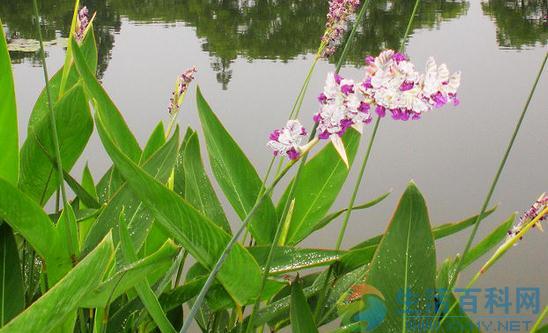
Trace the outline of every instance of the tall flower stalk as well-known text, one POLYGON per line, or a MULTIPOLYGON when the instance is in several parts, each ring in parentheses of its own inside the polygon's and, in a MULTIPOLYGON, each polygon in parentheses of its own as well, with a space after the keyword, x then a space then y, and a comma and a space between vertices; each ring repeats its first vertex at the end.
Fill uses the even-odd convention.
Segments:
MULTIPOLYGON (((354 205, 369 159, 381 120, 380 114, 376 119, 366 152, 360 168, 359 174, 346 210, 336 244, 336 250, 340 250, 349 220, 352 213, 352 208, 354 205)), ((330 290, 328 287, 331 276, 333 272, 333 266, 330 266, 322 289, 320 293, 319 299, 314 313, 314 317, 317 322, 320 321, 319 316, 327 298, 330 290)), ((416 0, 415 4, 407 25, 400 47, 400 52, 403 52, 407 38, 410 32, 413 21, 419 6, 420 0, 416 0)))
MULTIPOLYGON (((274 249, 278 245, 282 230, 290 207, 289 203, 294 194, 295 186, 300 176, 308 156, 304 154, 297 172, 289 190, 288 200, 285 202, 283 211, 278 223, 274 239, 269 249, 263 272, 259 295, 262 295, 270 272, 274 249)), ((354 38, 358 28, 364 17, 368 6, 369 0, 365 0, 355 21, 353 27, 345 44, 340 57, 336 65, 335 74, 338 74, 344 63, 348 53, 351 43, 354 38)), ((321 51, 326 46, 328 42, 325 36, 330 34, 330 27, 335 24, 331 21, 335 15, 332 15, 333 6, 330 5, 330 11, 328 14, 328 19, 326 32, 322 38, 322 42, 314 63, 315 64, 319 56, 329 56, 321 51)), ((261 297, 259 296, 254 305, 247 324, 246 333, 252 332, 254 325, 254 319, 261 302, 261 297)), ((319 123, 316 121, 309 137, 309 143, 316 139, 316 133, 319 123)), ((302 104, 303 94, 299 103, 298 110, 302 104)), ((357 9, 353 5, 344 8, 352 8, 357 9)), ((331 2, 345 2, 343 1, 335 0, 331 2)), ((348 20, 348 14, 343 18, 348 20)), ((349 3, 355 3, 355 1, 350 0, 349 3)), ((307 81, 306 86, 309 86, 307 81)))
MULTIPOLYGON (((538 73, 531 89, 528 97, 511 137, 502 159, 499 165, 494 178, 490 186, 481 208, 480 213, 477 217, 470 235, 466 244, 460 260, 458 260, 453 273, 449 275, 452 277, 449 281, 448 286, 441 300, 442 304, 452 290, 457 280, 459 274, 463 267, 463 258, 465 258, 470 249, 480 224, 480 222, 488 207, 497 184, 508 159, 513 146, 529 107, 530 101, 531 101, 543 72, 548 58, 548 52, 546 52, 538 73)), ((441 315, 441 308, 435 313, 434 322, 441 315)), ((433 324, 428 332, 433 332, 434 326, 433 324)), ((442 320, 447 316, 447 312, 442 318, 442 320)))
MULTIPOLYGON (((193 319, 202 303, 208 290, 209 289, 228 254, 238 239, 246 228, 249 221, 257 209, 271 192, 275 186, 287 172, 299 159, 291 160, 283 170, 276 172, 276 176, 270 187, 264 188, 269 176, 276 156, 274 156, 270 163, 256 202, 254 206, 244 220, 240 228, 234 235, 216 264, 205 283, 180 331, 182 333, 187 332, 193 319)), ((320 46, 301 89, 296 101, 290 114, 290 120, 296 118, 299 113, 314 69, 319 59, 326 54, 322 53, 328 43, 323 38, 320 46)), ((249 328, 252 324, 254 314, 260 303, 260 294, 262 294, 267 277, 269 273, 273 249, 279 237, 281 223, 280 222, 276 232, 275 238, 269 251, 265 270, 263 273, 263 279, 260 291, 259 296, 252 312, 249 328)), ((358 24, 364 16, 368 0, 366 0, 349 36, 337 65, 336 72, 340 70, 348 52, 350 42, 353 38, 356 32, 358 24)), ((317 123, 311 132, 308 143, 300 154, 301 163, 296 176, 296 180, 307 158, 308 151, 318 142, 315 138, 317 123)), ((295 182, 293 183, 290 193, 292 195, 295 182)), ((284 210, 283 217, 287 212, 287 205, 284 210)), ((279 170, 283 162, 281 159, 279 170)), ((344 0, 355 2, 357 0, 344 0)), ((328 26, 326 33, 330 30, 328 26)), ((348 19, 347 15, 344 19, 348 19)))

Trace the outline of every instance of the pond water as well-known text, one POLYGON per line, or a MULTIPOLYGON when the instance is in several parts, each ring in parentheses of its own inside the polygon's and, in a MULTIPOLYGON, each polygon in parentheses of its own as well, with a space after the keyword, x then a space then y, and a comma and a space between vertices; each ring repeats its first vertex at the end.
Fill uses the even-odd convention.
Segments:
MULTIPOLYGON (((186 68, 196 64, 199 70, 197 81, 214 110, 262 174, 272 155, 265 146, 267 133, 283 124, 311 63, 323 29, 327 4, 326 0, 232 0, 91 0, 84 3, 97 14, 95 28, 99 43, 100 62, 99 71, 103 83, 141 143, 145 142, 157 122, 167 120, 167 102, 176 76, 186 68)), ((364 202, 392 188, 393 194, 379 206, 353 214, 344 244, 350 246, 383 231, 402 191, 410 179, 414 179, 427 199, 432 224, 459 220, 477 213, 529 92, 548 45, 547 1, 453 1, 422 1, 406 50, 420 69, 429 55, 447 63, 451 70, 462 69, 461 104, 427 114, 420 122, 383 121, 358 200, 364 202)), ((493 200, 500 207, 480 228, 478 240, 515 211, 523 211, 544 191, 548 190, 546 129, 548 125, 548 77, 545 71, 493 200)), ((360 80, 364 56, 388 47, 397 49, 414 2, 401 0, 387 1, 373 1, 342 74, 360 80)), ((546 263, 547 235, 534 231, 478 282, 480 288, 526 287, 541 288, 541 304, 548 304, 548 267, 546 263)), ((13 52, 12 56, 18 102, 21 137, 26 137, 26 124, 33 104, 43 86, 42 74, 36 53, 13 52)), ((10 38, 34 38, 31 0, 0 0, 0 15, 10 38)), ((56 40, 67 35, 71 17, 72 0, 41 0, 41 10, 47 23, 46 39, 56 40)), ((311 116, 317 109, 316 95, 321 90, 326 73, 333 70, 333 62, 321 61, 314 73, 300 118, 311 128, 311 116)), ((95 134, 84 154, 97 179, 111 163, 95 134)), ((334 246, 340 220, 315 234, 302 245, 328 248, 334 246)), ((438 243, 438 260, 462 251, 468 231, 438 243)), ((187 96, 180 119, 183 126, 199 128, 193 91, 187 96)), ((62 42, 47 48, 50 72, 62 65, 64 52, 62 42)), ((461 276, 460 285, 464 285, 485 260, 481 260, 461 276)), ((344 207, 351 189, 347 188, 335 207, 344 207)), ((370 132, 366 129, 359 160, 370 132)), ((72 172, 78 176, 83 166, 81 162, 72 172)), ((234 219, 230 206, 225 207, 234 219)), ((477 313, 487 313, 481 307, 477 313)))

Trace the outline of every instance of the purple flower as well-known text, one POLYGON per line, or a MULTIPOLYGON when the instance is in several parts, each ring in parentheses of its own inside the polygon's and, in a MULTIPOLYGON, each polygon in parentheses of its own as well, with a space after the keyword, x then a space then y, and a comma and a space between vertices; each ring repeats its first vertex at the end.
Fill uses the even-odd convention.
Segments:
POLYGON ((302 140, 306 137, 307 133, 305 129, 298 120, 289 120, 284 128, 274 130, 269 137, 270 141, 266 144, 274 150, 274 156, 286 156, 292 160, 298 159, 300 156, 300 145, 302 140))
MULTIPOLYGON (((509 238, 515 237, 520 233, 523 228, 539 216, 540 213, 548 207, 548 196, 546 196, 546 193, 543 193, 531 206, 528 210, 523 213, 519 220, 507 233, 509 238)), ((544 215, 537 219, 539 220, 531 227, 538 227, 542 231, 542 227, 541 222, 547 220, 547 215, 544 215)))
POLYGON ((78 11, 77 18, 75 35, 75 39, 79 42, 83 40, 85 32, 89 24, 89 12, 86 6, 84 6, 78 11))
POLYGON ((375 111, 377 115, 381 118, 385 117, 386 113, 386 111, 385 107, 381 106, 382 105, 377 105, 375 111))
POLYGON ((194 80, 194 76, 197 71, 196 67, 194 66, 184 72, 177 78, 176 82, 176 86, 172 93, 168 107, 168 112, 171 114, 178 112, 184 98, 186 92, 191 82, 194 80))
POLYGON ((327 58, 334 54, 342 39, 347 29, 349 19, 352 17, 359 5, 360 1, 358 0, 329 0, 329 10, 327 17, 326 30, 321 40, 323 49, 321 55, 322 57, 327 58))
POLYGON ((354 126, 359 131, 361 127, 370 117, 369 110, 371 106, 364 100, 363 95, 359 90, 359 87, 351 80, 344 79, 339 74, 329 73, 327 77, 324 89, 319 98, 320 104, 320 108, 319 112, 315 114, 313 119, 318 125, 319 139, 326 139, 332 136, 342 136, 348 128, 354 126))

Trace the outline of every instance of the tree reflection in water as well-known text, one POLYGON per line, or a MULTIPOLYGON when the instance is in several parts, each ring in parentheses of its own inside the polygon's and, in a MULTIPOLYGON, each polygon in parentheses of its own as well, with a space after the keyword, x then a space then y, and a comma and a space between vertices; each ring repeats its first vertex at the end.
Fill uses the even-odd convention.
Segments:
MULTIPOLYGON (((217 73, 217 80, 226 88, 232 76, 231 63, 238 57, 249 59, 271 59, 287 61, 304 54, 315 52, 324 29, 328 0, 86 0, 85 3, 92 12, 96 11, 95 29, 99 51, 99 76, 106 70, 114 44, 115 34, 120 31, 122 17, 141 23, 169 23, 182 22, 195 28, 197 37, 203 40, 202 49, 213 57, 212 67, 217 73)), ((500 46, 519 48, 537 43, 546 44, 546 0, 526 1, 492 0, 481 4, 485 13, 493 17, 498 29, 497 38, 500 46)), ((401 0, 386 1, 371 1, 369 10, 348 57, 348 63, 361 66, 365 54, 375 54, 384 48, 397 48, 402 34, 413 6, 413 1, 401 0)), ((0 0, 0 16, 5 21, 8 38, 33 38, 35 29, 32 24, 32 0, 0 0)), ((421 1, 413 29, 438 27, 440 23, 466 14, 469 6, 467 1, 453 0, 421 1)), ((44 35, 48 41, 60 36, 66 37, 69 29, 73 4, 73 0, 40 0, 40 10, 46 24, 44 35)), ((17 53, 11 55, 15 63, 24 59, 36 62, 35 54, 17 53)), ((330 60, 336 61, 337 55, 330 60)))

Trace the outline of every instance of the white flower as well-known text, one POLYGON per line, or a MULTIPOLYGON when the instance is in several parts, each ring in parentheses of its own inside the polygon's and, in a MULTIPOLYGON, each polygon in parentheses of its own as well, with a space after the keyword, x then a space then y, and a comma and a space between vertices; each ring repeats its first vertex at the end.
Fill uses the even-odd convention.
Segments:
POLYGON ((266 144, 273 149, 275 155, 288 156, 291 160, 297 159, 300 155, 300 147, 302 139, 306 137, 307 132, 298 120, 289 120, 284 128, 275 130, 270 135, 270 141, 266 144))

